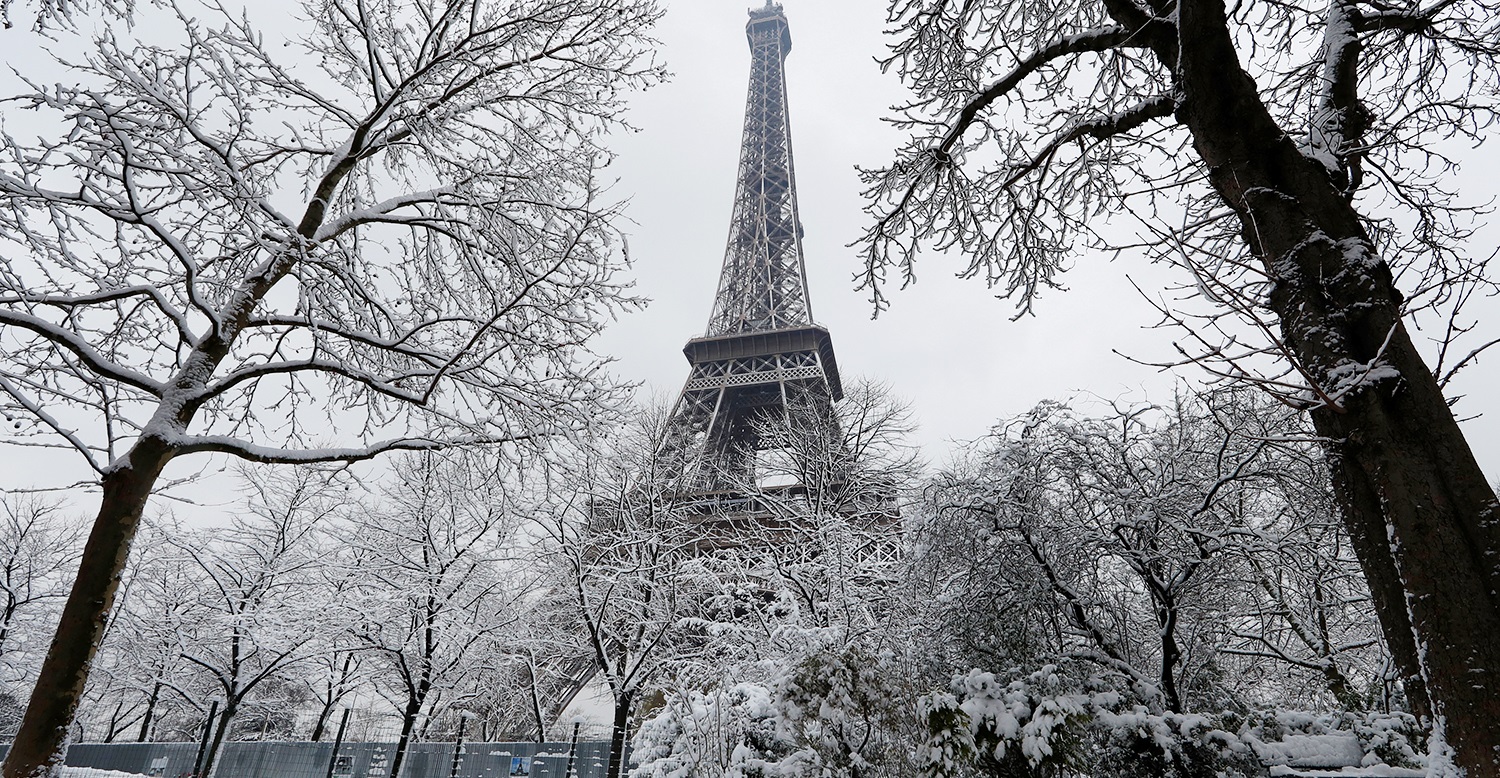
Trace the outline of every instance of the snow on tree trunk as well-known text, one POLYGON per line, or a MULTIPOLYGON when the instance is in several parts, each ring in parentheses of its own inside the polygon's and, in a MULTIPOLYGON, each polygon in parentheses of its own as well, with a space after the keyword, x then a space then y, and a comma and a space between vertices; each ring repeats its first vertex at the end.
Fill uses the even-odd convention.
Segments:
POLYGON ((67 737, 88 677, 88 670, 101 642, 129 550, 155 479, 170 457, 168 448, 160 438, 142 438, 116 468, 103 477, 103 501, 81 556, 79 572, 67 600, 28 707, 28 711, 4 761, 4 778, 52 778, 61 765, 67 737))
MULTIPOLYGON (((1399 297, 1386 264, 1377 257, 1359 218, 1317 163, 1303 155, 1264 109, 1251 78, 1236 66, 1222 3, 1200 0, 1182 5, 1180 69, 1184 95, 1178 118, 1192 131, 1195 146, 1223 200, 1239 214, 1247 239, 1275 282, 1268 302, 1280 319, 1284 337, 1304 369, 1326 381, 1332 399, 1313 411, 1315 428, 1326 438, 1338 492, 1362 559, 1372 560, 1378 577, 1387 556, 1400 575, 1423 676, 1435 714, 1443 719, 1458 762, 1475 777, 1500 772, 1500 628, 1500 524, 1495 498, 1434 378, 1412 344, 1400 317, 1399 297), (1383 528, 1390 545, 1378 542, 1383 528)), ((1400 621, 1387 615, 1383 622, 1391 627, 1400 621)))

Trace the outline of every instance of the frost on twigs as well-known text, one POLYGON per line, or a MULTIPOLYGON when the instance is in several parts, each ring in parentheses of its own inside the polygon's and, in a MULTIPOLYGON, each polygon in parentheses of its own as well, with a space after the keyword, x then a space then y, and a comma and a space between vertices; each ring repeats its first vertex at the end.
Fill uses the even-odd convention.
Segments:
POLYGON ((595 171, 609 159, 598 139, 618 121, 621 92, 659 79, 641 36, 658 10, 634 0, 532 0, 518 4, 389 0, 354 7, 334 0, 308 6, 309 24, 289 46, 271 45, 238 10, 149 7, 155 44, 147 45, 116 29, 95 41, 92 53, 67 67, 69 86, 37 86, 13 101, 63 129, 59 137, 28 140, 20 121, 9 121, 0 166, 0 339, 0 406, 22 424, 10 441, 72 448, 101 473, 142 435, 160 432, 183 451, 211 450, 261 461, 351 460, 384 451, 509 440, 577 428, 613 393, 612 383, 586 342, 620 309, 637 304, 615 275, 626 263, 595 171), (302 448, 332 428, 336 449, 302 448))
MULTIPOLYGON (((1287 310, 1272 310, 1267 295, 1279 283, 1319 284, 1321 272, 1279 277, 1270 267, 1278 258, 1257 230, 1279 234, 1249 200, 1258 183, 1237 172, 1220 188, 1214 172, 1242 168, 1267 152, 1203 152, 1204 148, 1241 149, 1250 114, 1191 130, 1190 119, 1207 111, 1198 96, 1219 94, 1236 66, 1244 68, 1275 136, 1289 141, 1288 166, 1327 189, 1348 210, 1338 221, 1369 236, 1360 267, 1384 262, 1405 292, 1401 313, 1438 333, 1440 377, 1473 361, 1457 348, 1476 325, 1464 305, 1497 289, 1486 267, 1494 248, 1473 239, 1489 208, 1479 200, 1464 203, 1450 182, 1462 161, 1461 148, 1481 143, 1500 116, 1492 88, 1496 75, 1495 3, 1230 3, 1222 25, 1236 63, 1217 55, 1201 70, 1180 57, 1176 5, 1063 0, 970 3, 894 0, 887 15, 892 43, 882 65, 900 76, 913 93, 888 119, 908 136, 887 162, 862 170, 870 224, 857 243, 865 265, 859 280, 878 312, 892 303, 889 288, 914 282, 920 265, 960 256, 959 276, 982 279, 1024 316, 1071 265, 1130 255, 1180 269, 1179 282, 1140 292, 1162 311, 1160 325, 1182 332, 1179 354, 1148 357, 1153 365, 1203 364, 1219 381, 1253 383, 1294 405, 1305 388, 1320 392, 1323 369, 1280 331, 1287 310)), ((1298 222, 1326 216, 1286 185, 1298 222)), ((1330 318, 1359 312, 1345 300, 1330 318)), ((1190 33, 1196 39, 1217 37, 1217 30, 1190 33)))
POLYGON ((34 32, 49 32, 55 28, 71 28, 81 21, 96 15, 104 15, 129 18, 135 8, 134 0, 38 0, 34 3, 22 0, 18 3, 14 0, 0 0, 0 26, 6 29, 14 28, 16 17, 33 19, 34 32))

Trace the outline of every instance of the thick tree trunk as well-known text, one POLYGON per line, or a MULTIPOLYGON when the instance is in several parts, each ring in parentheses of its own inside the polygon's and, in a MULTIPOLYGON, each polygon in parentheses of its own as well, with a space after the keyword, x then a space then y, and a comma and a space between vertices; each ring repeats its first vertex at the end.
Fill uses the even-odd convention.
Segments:
MULTIPOLYGON (((1329 449, 1329 456, 1335 491, 1339 498, 1346 528, 1370 590, 1374 608, 1401 682, 1411 712, 1424 720, 1431 721, 1432 709, 1422 671, 1403 585, 1390 549, 1383 509, 1380 508, 1378 495, 1358 494, 1359 481, 1351 482, 1342 468, 1336 450, 1329 449), (1362 507, 1351 509, 1350 502, 1360 502, 1362 507)), ((1319 414, 1314 414, 1315 426, 1319 414)))
POLYGON ((78 574, 62 612, 59 624, 46 656, 21 725, 2 767, 4 778, 46 778, 56 774, 61 766, 69 731, 86 681, 90 664, 97 652, 145 505, 159 473, 170 458, 170 450, 161 439, 148 437, 138 440, 124 460, 104 476, 101 507, 83 551, 78 574))
POLYGON ((239 699, 235 698, 227 701, 217 720, 212 739, 207 748, 203 763, 201 775, 207 777, 213 776, 215 767, 226 738, 227 730, 237 711, 239 699))
MULTIPOLYGON (((1313 415, 1319 433, 1333 440, 1328 449, 1350 532, 1365 535, 1356 547, 1374 589, 1395 587, 1376 578, 1398 573, 1405 600, 1387 604, 1383 610, 1410 616, 1406 631, 1387 632, 1388 642, 1405 641, 1409 647, 1395 656, 1415 651, 1421 673, 1419 682, 1405 684, 1416 711, 1435 714, 1461 765, 1474 777, 1500 775, 1500 639, 1500 599, 1496 595, 1496 565, 1500 544, 1493 536, 1496 517, 1495 500, 1436 386, 1408 342, 1397 357, 1417 364, 1402 373, 1431 381, 1431 387, 1387 385, 1349 399, 1342 414, 1325 409, 1313 415), (1433 398, 1424 403, 1412 397, 1430 391, 1441 414, 1433 412, 1433 398), (1370 572, 1375 564, 1388 569, 1378 575, 1370 572), (1422 708, 1424 691, 1430 698, 1430 708, 1422 708)), ((1401 622, 1383 614, 1382 622, 1401 622)))
POLYGON ((1247 242, 1275 281, 1268 303, 1280 319, 1283 337, 1303 370, 1329 392, 1348 390, 1313 412, 1314 425, 1325 439, 1341 507, 1371 584, 1391 648, 1406 665, 1414 651, 1438 726, 1454 749, 1456 762, 1473 778, 1500 775, 1500 521, 1495 498, 1429 370, 1419 356, 1400 319, 1400 296, 1355 212, 1322 166, 1304 156, 1268 113, 1251 78, 1238 67, 1221 0, 1183 0, 1178 12, 1180 55, 1171 63, 1184 96, 1176 118, 1187 127, 1220 197, 1239 214, 1247 242), (1404 592, 1404 608, 1394 603, 1393 570, 1404 592))

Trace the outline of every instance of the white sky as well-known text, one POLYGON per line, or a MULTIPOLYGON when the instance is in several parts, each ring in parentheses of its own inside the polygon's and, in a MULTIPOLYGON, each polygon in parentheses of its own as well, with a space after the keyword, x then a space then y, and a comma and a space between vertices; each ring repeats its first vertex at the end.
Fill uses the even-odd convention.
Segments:
MULTIPOLYGON (((859 262, 850 244, 865 224, 854 165, 883 165, 901 138, 879 119, 903 96, 895 77, 881 74, 872 59, 883 51, 884 0, 786 0, 794 45, 787 63, 799 201, 815 318, 831 330, 844 380, 859 376, 883 380, 912 403, 921 427, 920 442, 932 462, 945 460, 954 440, 975 439, 999 418, 1023 412, 1039 401, 1088 394, 1108 399, 1167 400, 1178 378, 1132 363, 1115 351, 1146 361, 1171 361, 1173 331, 1150 329, 1156 317, 1126 281, 1127 275, 1149 289, 1175 277, 1134 257, 1082 256, 1064 279, 1070 290, 1045 294, 1034 316, 1013 323, 1010 304, 994 300, 981 282, 954 280, 961 259, 930 256, 919 266, 920 283, 892 296, 892 309, 873 321, 867 296, 852 289, 859 262)), ((615 324, 595 348, 619 359, 616 372, 669 402, 688 372, 681 345, 705 329, 722 259, 735 182, 749 58, 743 30, 748 6, 761 0, 667 0, 669 12, 657 35, 673 80, 635 99, 630 119, 641 131, 617 138, 616 194, 632 198, 630 236, 637 290, 655 302, 615 324)), ((1462 415, 1486 414, 1465 424, 1468 435, 1492 481, 1500 477, 1500 399, 1492 389, 1500 379, 1499 348, 1455 383, 1462 415)), ((78 458, 38 459, 34 453, 0 445, 0 489, 77 481, 89 475, 78 458)), ((20 25, 1 34, 9 63, 20 64, 37 55, 31 33, 20 25)), ((1482 169, 1497 161, 1492 149, 1473 152, 1461 191, 1484 187, 1493 195, 1498 190, 1482 169)), ((1488 322, 1479 328, 1475 343, 1500 336, 1500 305, 1488 300, 1488 322)), ((1187 367, 1180 376, 1197 381, 1203 374, 1187 367)), ((1495 246, 1497 229, 1477 245, 1495 246)))
MULTIPOLYGON (((1013 323, 1011 304, 993 299, 981 281, 958 281, 952 276, 966 264, 956 257, 929 256, 918 266, 919 284, 892 295, 892 309, 871 321, 871 306, 850 280, 860 267, 851 243, 866 225, 854 165, 885 165, 901 136, 880 120, 904 95, 895 76, 881 73, 872 60, 883 52, 884 0, 783 0, 794 44, 786 63, 800 212, 815 319, 831 330, 842 375, 880 379, 913 403, 924 449, 932 462, 945 460, 953 440, 973 440, 999 418, 1022 413, 1039 401, 1089 394, 1104 398, 1169 400, 1176 377, 1132 363, 1114 351, 1148 362, 1171 362, 1173 331, 1149 329, 1157 317, 1126 280, 1128 275, 1146 288, 1180 278, 1137 257, 1082 256, 1064 279, 1069 291, 1047 293, 1033 316, 1013 323)), ((654 300, 653 306, 614 325, 599 348, 620 358, 619 372, 670 401, 680 389, 689 367, 679 348, 706 327, 724 250, 735 180, 750 56, 743 32, 747 7, 760 0, 675 0, 658 32, 673 81, 634 100, 631 119, 642 131, 618 141, 620 191, 633 193, 631 243, 640 292, 654 300)), ((1462 414, 1489 413, 1465 426, 1490 480, 1500 479, 1500 400, 1490 388, 1500 382, 1500 348, 1455 381, 1462 414)), ((1474 343, 1500 336, 1500 306, 1490 300, 1488 321, 1474 343)), ((1497 154, 1488 148, 1472 155, 1471 173, 1476 182, 1497 154)), ((1197 382, 1204 374, 1184 367, 1179 376, 1197 382)))

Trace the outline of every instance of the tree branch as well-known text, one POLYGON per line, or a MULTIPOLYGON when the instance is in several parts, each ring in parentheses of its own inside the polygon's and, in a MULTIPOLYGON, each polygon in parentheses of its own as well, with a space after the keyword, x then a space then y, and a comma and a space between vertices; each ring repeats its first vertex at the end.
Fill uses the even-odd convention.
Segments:
POLYGON ((160 398, 166 390, 165 386, 145 375, 118 364, 100 354, 85 340, 77 334, 38 317, 17 311, 0 308, 0 325, 7 325, 31 331, 48 341, 74 354, 91 370, 98 373, 100 377, 118 382, 139 389, 160 398))
POLYGON ((230 454, 245 460, 265 464, 306 464, 340 462, 350 463, 368 460, 392 451, 437 451, 461 445, 484 445, 527 441, 543 437, 544 433, 456 439, 421 438, 398 438, 375 443, 362 448, 282 449, 256 445, 225 436, 179 436, 168 439, 176 455, 206 452, 230 454))
POLYGON ((1047 163, 1063 145, 1086 138, 1105 140, 1128 132, 1154 119, 1171 116, 1178 105, 1177 97, 1163 95, 1143 101, 1124 111, 1095 120, 1077 122, 1058 134, 1029 161, 1014 172, 1001 186, 1007 188, 1047 163))
MULTIPOLYGON (((1104 51, 1131 42, 1136 33, 1122 27, 1109 27, 1092 30, 1056 40, 1020 62, 1005 76, 964 104, 955 120, 936 149, 944 160, 981 112, 1012 91, 1028 76, 1052 61, 1073 54, 1104 51)), ((1132 45, 1144 45, 1138 42, 1132 45)))

